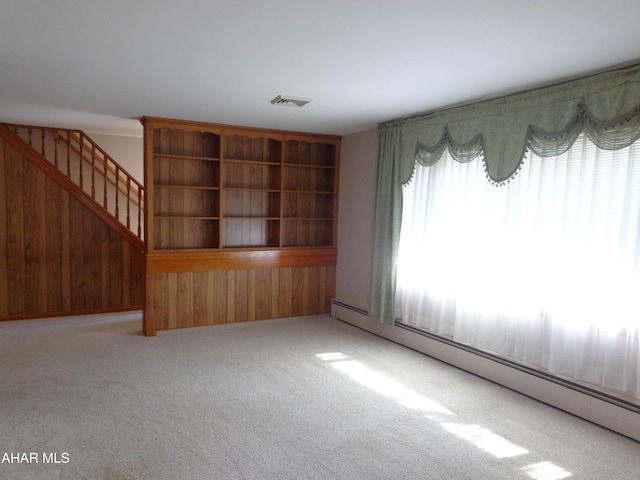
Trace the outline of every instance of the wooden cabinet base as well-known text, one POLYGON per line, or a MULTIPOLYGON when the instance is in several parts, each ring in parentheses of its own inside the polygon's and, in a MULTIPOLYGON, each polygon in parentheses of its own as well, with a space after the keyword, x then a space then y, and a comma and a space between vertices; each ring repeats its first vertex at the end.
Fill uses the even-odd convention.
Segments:
MULTIPOLYGON (((146 306, 144 320, 144 331, 147 336, 153 336, 157 331, 258 320, 329 313, 331 300, 335 295, 335 250, 317 250, 316 265, 295 266, 293 255, 284 256, 280 265, 271 258, 265 267, 228 269, 229 263, 221 263, 219 268, 184 270, 177 261, 171 271, 162 271, 172 255, 165 255, 160 259, 148 259, 146 306)), ((208 265, 215 263, 215 252, 210 259, 208 265)), ((311 251, 305 251, 301 256, 313 256, 311 251)))

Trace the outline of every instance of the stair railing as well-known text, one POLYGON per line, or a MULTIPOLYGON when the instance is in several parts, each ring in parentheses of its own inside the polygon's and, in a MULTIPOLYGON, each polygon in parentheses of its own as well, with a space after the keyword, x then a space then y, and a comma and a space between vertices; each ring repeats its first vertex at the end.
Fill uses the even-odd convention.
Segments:
POLYGON ((18 125, 5 125, 14 133, 45 158, 95 202, 114 217, 143 242, 144 194, 144 186, 122 167, 86 134, 82 131, 76 130, 18 125))

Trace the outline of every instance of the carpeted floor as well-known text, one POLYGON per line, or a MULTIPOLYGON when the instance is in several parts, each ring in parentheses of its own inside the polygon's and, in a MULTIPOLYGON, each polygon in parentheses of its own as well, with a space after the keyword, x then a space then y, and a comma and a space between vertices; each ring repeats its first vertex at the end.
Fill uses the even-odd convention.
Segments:
POLYGON ((0 323, 0 479, 172 479, 279 479, 448 479, 524 479, 553 480, 563 478, 613 480, 640 480, 640 444, 504 388, 327 317, 287 319, 163 332, 149 339, 141 335, 141 313, 131 313, 0 323))

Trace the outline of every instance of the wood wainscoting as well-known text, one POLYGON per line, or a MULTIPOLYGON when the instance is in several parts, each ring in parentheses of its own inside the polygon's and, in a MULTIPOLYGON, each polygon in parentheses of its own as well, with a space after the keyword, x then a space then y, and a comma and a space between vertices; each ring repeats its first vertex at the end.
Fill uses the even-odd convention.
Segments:
POLYGON ((73 194, 50 177, 26 151, 13 144, 13 140, 0 136, 0 320, 4 320, 142 308, 144 293, 144 254, 115 231, 73 194))
POLYGON ((147 293, 144 323, 145 335, 154 336, 156 331, 248 321, 329 313, 331 300, 335 295, 335 281, 336 249, 310 249, 303 250, 227 251, 147 255, 147 293))

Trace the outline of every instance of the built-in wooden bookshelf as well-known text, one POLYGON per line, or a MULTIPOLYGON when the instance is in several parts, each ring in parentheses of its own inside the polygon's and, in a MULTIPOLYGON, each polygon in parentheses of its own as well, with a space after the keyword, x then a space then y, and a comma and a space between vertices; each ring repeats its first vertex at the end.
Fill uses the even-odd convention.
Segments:
POLYGON ((223 187, 224 191, 223 204, 223 230, 222 247, 279 247, 281 183, 282 140, 265 136, 253 136, 229 134, 224 137, 223 187))
POLYGON ((176 249, 215 248, 219 246, 220 219, 220 133, 162 126, 150 132, 153 145, 151 152, 146 152, 147 170, 147 185, 151 186, 153 205, 152 211, 147 210, 148 246, 152 249, 176 249))
MULTIPOLYGON (((166 295, 162 280, 148 275, 202 271, 201 265, 206 264, 205 271, 230 270, 236 272, 234 280, 245 278, 248 270, 264 268, 329 268, 329 272, 322 270, 323 284, 329 286, 319 308, 313 291, 296 291, 296 315, 328 312, 334 281, 331 273, 335 268, 338 201, 337 197, 340 137, 144 117, 145 156, 147 284, 154 287, 147 289, 147 307, 155 316, 164 315, 156 296, 166 295), (193 254, 198 256, 200 265, 193 264, 193 254), (306 310, 305 302, 316 306, 306 310)), ((181 325, 154 318, 144 329, 151 335, 157 330, 193 325, 193 318, 181 325)), ((250 287, 234 285, 237 292, 246 292, 248 302, 257 295, 250 287)), ((197 325, 207 324, 207 316, 199 312, 197 325)), ((234 317, 226 314, 226 322, 234 317)), ((217 302, 213 309, 223 307, 217 302)))
POLYGON ((335 234, 336 172, 337 149, 335 144, 323 142, 311 142, 300 140, 288 140, 285 144, 283 194, 283 246, 298 246, 302 245, 315 246, 333 244, 335 234))

